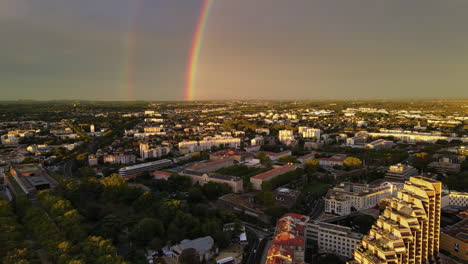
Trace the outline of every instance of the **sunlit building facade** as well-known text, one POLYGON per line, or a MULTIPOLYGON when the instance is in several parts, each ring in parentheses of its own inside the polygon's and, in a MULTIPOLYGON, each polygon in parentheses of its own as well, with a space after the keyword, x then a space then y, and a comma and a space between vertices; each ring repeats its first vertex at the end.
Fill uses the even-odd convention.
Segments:
POLYGON ((379 263, 398 264, 419 264, 438 263, 438 256, 440 240, 441 200, 442 186, 441 182, 420 176, 410 177, 396 197, 388 199, 389 203, 372 228, 368 235, 364 236, 361 244, 354 253, 354 260, 349 263, 354 264, 375 264, 379 263))
POLYGON ((272 244, 268 251, 266 264, 300 264, 304 263, 305 247, 305 233, 306 227, 309 217, 303 215, 288 213, 278 220, 274 237, 273 235, 272 244))

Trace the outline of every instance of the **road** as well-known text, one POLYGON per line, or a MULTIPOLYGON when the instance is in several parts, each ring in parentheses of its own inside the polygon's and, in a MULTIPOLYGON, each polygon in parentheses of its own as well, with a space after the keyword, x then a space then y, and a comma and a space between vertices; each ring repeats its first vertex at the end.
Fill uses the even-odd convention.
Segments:
POLYGON ((273 234, 273 232, 268 231, 264 229, 254 225, 246 222, 242 222, 246 228, 247 229, 253 233, 256 237, 255 241, 251 248, 250 247, 251 250, 247 259, 247 264, 264 264, 260 262, 263 260, 262 259, 266 254, 265 250, 268 250, 267 243, 271 238, 273 234))

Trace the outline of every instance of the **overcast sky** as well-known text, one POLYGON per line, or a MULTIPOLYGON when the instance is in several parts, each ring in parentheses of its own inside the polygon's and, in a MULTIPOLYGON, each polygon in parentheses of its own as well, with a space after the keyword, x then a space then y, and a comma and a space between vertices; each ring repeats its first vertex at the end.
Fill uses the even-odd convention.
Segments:
MULTIPOLYGON (((197 80, 193 94, 195 99, 364 99, 377 98, 468 98, 468 1, 462 0, 286 0, 215 0, 208 22, 199 62, 197 80)), ((186 69, 194 32, 203 0, 0 0, 0 100, 33 99, 162 100, 182 100, 184 96, 186 69)))

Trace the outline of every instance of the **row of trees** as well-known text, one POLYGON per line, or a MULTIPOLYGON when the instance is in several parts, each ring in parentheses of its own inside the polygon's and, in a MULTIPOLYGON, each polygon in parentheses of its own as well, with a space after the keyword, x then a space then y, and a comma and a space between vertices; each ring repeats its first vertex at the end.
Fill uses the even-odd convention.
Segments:
POLYGON ((131 262, 138 263, 146 261, 143 248, 158 250, 167 245, 177 243, 184 239, 192 239, 208 235, 213 237, 217 245, 222 248, 228 245, 237 232, 223 232, 223 224, 240 221, 235 214, 226 210, 214 208, 207 204, 231 190, 226 184, 208 183, 202 186, 192 184, 190 178, 174 174, 167 180, 153 180, 145 174, 136 179, 137 184, 128 184, 126 180, 119 175, 112 175, 99 180, 93 177, 83 178, 81 182, 77 183, 70 180, 63 180, 60 191, 61 196, 68 198, 83 217, 85 222, 92 226, 91 235, 110 239, 121 248, 127 248, 126 258, 131 262), (140 189, 141 183, 151 188, 150 192, 140 189))
POLYGON ((48 259, 54 263, 75 264, 87 263, 92 264, 116 263, 124 264, 123 258, 117 255, 117 251, 111 241, 97 236, 88 236, 88 229, 82 222, 84 218, 73 207, 69 201, 58 195, 49 191, 43 191, 38 194, 39 206, 34 206, 24 197, 18 198, 16 202, 17 209, 27 229, 47 255, 48 259))
POLYGON ((18 264, 40 263, 37 254, 31 249, 29 244, 26 241, 26 237, 24 227, 20 224, 11 204, 3 200, 0 200, 0 252, 3 252, 0 256, 0 262, 6 264, 18 264))

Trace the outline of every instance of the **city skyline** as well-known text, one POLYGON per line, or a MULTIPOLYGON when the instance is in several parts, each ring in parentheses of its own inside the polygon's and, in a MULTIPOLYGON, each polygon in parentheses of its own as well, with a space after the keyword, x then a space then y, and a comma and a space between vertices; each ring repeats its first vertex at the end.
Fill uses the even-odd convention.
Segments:
POLYGON ((379 2, 364 0, 359 3, 326 2, 297 0, 287 2, 260 0, 219 1, 209 0, 185 1, 108 1, 56 1, 7 0, 0 2, 0 32, 5 38, 0 53, 0 83, 3 100, 160 100, 164 101, 199 100, 265 99, 288 100, 304 99, 319 100, 433 98, 468 98, 466 69, 468 38, 464 32, 464 26, 468 21, 464 11, 468 9, 468 3, 457 1, 444 2, 419 0, 409 3, 405 1, 379 2))

